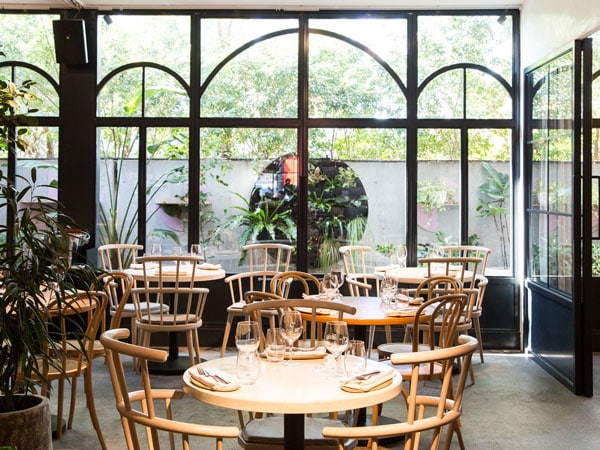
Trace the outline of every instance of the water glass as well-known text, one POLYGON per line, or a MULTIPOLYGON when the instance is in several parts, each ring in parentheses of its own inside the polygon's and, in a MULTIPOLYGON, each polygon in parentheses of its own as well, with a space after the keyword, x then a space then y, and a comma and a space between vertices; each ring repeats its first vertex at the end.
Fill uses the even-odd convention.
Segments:
POLYGON ((397 245, 395 251, 398 266, 401 267, 406 267, 407 251, 407 249, 405 245, 397 245))
POLYGON ((152 244, 151 247, 151 253, 149 253, 153 256, 160 256, 162 253, 162 249, 161 244, 152 244))
POLYGON ((367 354, 364 341, 360 340, 350 340, 347 347, 344 360, 345 364, 346 372, 349 377, 354 377, 365 372, 367 361, 367 354))
POLYGON ((249 353, 256 352, 260 343, 260 335, 258 323, 254 321, 239 321, 236 328, 235 341, 239 353, 249 353))
POLYGON ((200 244, 192 244, 190 248, 190 255, 193 256, 198 257, 202 257, 202 248, 200 244))
POLYGON ((337 379, 343 378, 345 370, 341 363, 340 355, 346 350, 349 338, 348 335, 348 330, 346 322, 342 321, 328 321, 325 326, 324 335, 325 344, 328 351, 333 354, 335 361, 335 367, 334 378, 337 379))
POLYGON ((175 256, 181 256, 182 254, 182 248, 178 246, 172 248, 172 255, 175 256))
POLYGON ((282 333, 282 328, 268 328, 266 336, 266 343, 265 352, 268 361, 277 362, 283 361, 285 354, 286 342, 282 333))
POLYGON ((393 299, 397 292, 398 286, 397 279, 388 272, 386 272, 380 284, 381 300, 384 304, 389 304, 393 299))
POLYGON ((321 284, 321 291, 326 295, 328 300, 334 300, 337 296, 337 290, 336 283, 332 279, 330 274, 328 274, 323 277, 321 284))
POLYGON ((237 356, 236 363, 236 373, 240 384, 250 385, 256 383, 260 373, 261 365, 260 358, 257 351, 245 352, 240 351, 237 356))

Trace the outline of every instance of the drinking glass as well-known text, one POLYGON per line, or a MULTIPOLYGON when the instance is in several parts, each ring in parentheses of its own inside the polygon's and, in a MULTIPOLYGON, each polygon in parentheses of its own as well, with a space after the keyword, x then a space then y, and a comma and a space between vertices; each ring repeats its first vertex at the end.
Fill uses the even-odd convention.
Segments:
POLYGON ((328 321, 325 326, 324 333, 324 337, 326 348, 334 356, 335 364, 334 378, 339 379, 344 377, 344 371, 341 365, 341 360, 340 356, 346 349, 349 341, 347 324, 343 321, 328 321))
POLYGON ((202 248, 200 244, 192 244, 190 248, 190 254, 191 256, 202 257, 202 248))
POLYGON ((323 277, 321 284, 321 291, 326 295, 328 300, 332 300, 336 298, 337 292, 336 284, 332 278, 331 274, 328 274, 323 277))
POLYGON ((397 262, 400 268, 401 267, 406 267, 407 251, 406 246, 404 245, 397 245, 396 248, 396 252, 397 262))
POLYGON ((161 244, 152 244, 151 247, 151 255, 154 256, 160 256, 162 253, 162 249, 161 244))
POLYGON ((268 360, 274 362, 279 362, 283 361, 285 353, 286 343, 281 328, 270 328, 267 330, 265 352, 268 360))
POLYGON ((397 280, 393 275, 386 271, 380 285, 381 299, 384 304, 388 304, 393 301, 393 299, 397 292, 398 286, 397 280))
POLYGON ((295 365, 299 363, 292 359, 293 344, 300 336, 302 332, 302 318, 300 312, 289 310, 283 313, 280 322, 280 327, 283 329, 282 334, 289 347, 289 358, 283 362, 283 365, 295 365))
POLYGON ((339 292, 339 288, 343 285, 344 281, 344 273, 340 270, 335 270, 330 272, 330 277, 331 283, 335 290, 335 297, 337 298, 341 297, 339 292))
POLYGON ((242 353, 249 353, 254 352, 258 349, 260 342, 260 337, 258 323, 254 321, 240 321, 237 325, 235 337, 236 348, 242 353))
POLYGON ((240 351, 237 356, 236 363, 236 372, 239 383, 248 385, 256 382, 260 373, 260 358, 257 351, 245 352, 240 351))
POLYGON ((364 341, 360 340, 349 340, 344 359, 347 376, 351 378, 364 373, 367 365, 367 354, 364 341))

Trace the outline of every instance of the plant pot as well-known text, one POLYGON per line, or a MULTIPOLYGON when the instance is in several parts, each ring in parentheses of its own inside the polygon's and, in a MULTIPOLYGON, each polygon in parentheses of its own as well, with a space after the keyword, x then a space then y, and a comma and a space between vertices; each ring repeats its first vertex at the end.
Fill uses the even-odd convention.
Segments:
POLYGON ((48 398, 36 395, 27 395, 25 402, 27 406, 23 409, 11 412, 0 412, 0 446, 13 446, 18 449, 34 449, 39 450, 52 449, 52 438, 51 423, 50 404, 48 398))

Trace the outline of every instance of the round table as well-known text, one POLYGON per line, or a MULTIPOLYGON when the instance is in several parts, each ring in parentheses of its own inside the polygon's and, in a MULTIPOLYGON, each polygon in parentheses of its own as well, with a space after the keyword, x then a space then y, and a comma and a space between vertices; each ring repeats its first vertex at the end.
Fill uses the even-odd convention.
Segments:
MULTIPOLYGON (((363 408, 384 402, 398 396, 401 390, 401 377, 396 372, 391 383, 383 388, 366 392, 354 393, 343 391, 340 386, 340 382, 331 378, 326 367, 328 358, 300 360, 298 365, 288 366, 263 360, 258 381, 252 385, 243 385, 235 391, 219 392, 198 387, 191 382, 189 373, 194 367, 187 369, 183 376, 184 391, 192 397, 205 403, 235 410, 250 411, 259 411, 269 413, 284 414, 284 446, 286 450, 303 448, 304 430, 304 414, 313 413, 320 413, 363 408)), ((204 362, 200 366, 217 368, 235 377, 236 357, 227 357, 204 362)), ((388 370, 389 366, 369 359, 366 372, 379 369, 388 370)))

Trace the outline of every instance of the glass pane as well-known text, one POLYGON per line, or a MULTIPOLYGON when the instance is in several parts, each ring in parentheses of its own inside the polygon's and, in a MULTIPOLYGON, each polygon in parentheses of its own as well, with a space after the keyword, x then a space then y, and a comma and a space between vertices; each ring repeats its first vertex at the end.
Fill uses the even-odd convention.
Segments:
POLYGON ((529 277, 539 282, 548 283, 548 234, 547 215, 534 213, 529 216, 529 277))
POLYGON ((6 60, 22 61, 33 64, 46 72, 58 82, 60 64, 56 63, 55 56, 52 20, 60 20, 60 15, 38 14, 0 14, 0 37, 1 49, 6 55, 6 60))
POLYGON ((147 207, 146 227, 147 233, 147 248, 153 243, 161 243, 162 253, 166 255, 173 254, 173 247, 181 247, 182 251, 187 252, 188 244, 188 230, 189 196, 188 190, 189 172, 188 168, 189 152, 189 138, 187 129, 175 128, 149 128, 146 153, 147 165, 146 203, 147 207))
MULTIPOLYGON (((202 84, 216 67, 220 63, 233 52, 249 42, 274 32, 294 29, 297 36, 298 24, 298 19, 231 19, 227 18, 219 19, 207 19, 201 19, 201 62, 202 84)), ((297 46, 293 52, 297 53, 297 46)))
POLYGON ((548 247, 548 282, 550 286, 559 289, 568 293, 572 293, 572 273, 573 253, 571 244, 572 236, 572 218, 569 216, 562 216, 550 215, 548 219, 548 233, 549 238, 548 247))
POLYGON ((17 85, 21 85, 25 81, 30 80, 35 82, 28 91, 35 96, 29 103, 29 108, 39 110, 30 114, 33 116, 59 116, 59 102, 58 93, 54 87, 49 83, 47 79, 35 71, 25 68, 17 67, 15 70, 15 81, 17 85))
POLYGON ((145 73, 145 102, 144 117, 185 117, 189 116, 189 97, 183 86, 174 78, 165 72, 154 69, 148 68, 145 73))
POLYGON ((454 70, 444 73, 438 76, 430 82, 420 94, 418 100, 418 118, 443 118, 447 119, 456 118, 463 118, 464 109, 463 98, 463 82, 464 70, 454 70))
POLYGON ((111 71, 126 64, 143 61, 157 63, 170 68, 189 81, 190 65, 190 47, 191 21, 190 16, 146 15, 100 14, 98 18, 99 77, 103 78, 111 71))
POLYGON ((405 83, 406 78, 407 54, 407 39, 406 18, 368 18, 362 17, 358 19, 309 19, 309 28, 323 30, 336 33, 351 39, 367 47, 389 65, 405 83))
POLYGON ((271 38, 251 46, 226 64, 209 83, 201 99, 201 115, 209 117, 250 117, 254 118, 285 117, 297 117, 298 65, 298 33, 271 38))
POLYGON ((326 272, 333 266, 340 263, 338 250, 340 245, 368 245, 375 251, 373 261, 368 261, 373 266, 390 264, 388 248, 394 245, 405 244, 406 234, 406 159, 406 130, 348 129, 310 129, 309 134, 309 249, 309 271, 326 272))
POLYGON ((142 107, 140 93, 142 88, 143 68, 136 68, 127 70, 118 74, 107 83, 103 87, 98 96, 98 115, 105 117, 141 117, 142 113, 142 107))
MULTIPOLYGON (((393 42, 404 39, 401 35, 390 41, 386 40, 388 33, 394 33, 387 22, 383 22, 382 28, 375 28, 376 21, 352 20, 310 20, 311 28, 321 25, 335 29, 341 36, 325 36, 314 31, 310 33, 309 50, 309 117, 362 117, 395 118, 406 117, 406 99, 399 85, 379 62, 349 39, 357 39, 357 44, 367 45, 368 40, 359 40, 369 34, 371 43, 376 39, 380 42, 379 49, 390 56, 391 62, 404 63, 399 59, 405 57, 402 51, 398 54, 392 51, 393 42)), ((400 82, 405 83, 404 73, 399 73, 400 82)), ((400 48, 406 49, 406 44, 400 48)))
POLYGON ((292 129, 265 129, 243 128, 201 129, 201 200, 204 208, 201 212, 201 226, 205 234, 199 238, 205 242, 205 255, 210 262, 220 263, 227 272, 241 272, 248 269, 248 263, 239 248, 247 243, 268 241, 296 243, 296 212, 297 132, 292 129))
POLYGON ((474 245, 482 245, 492 250, 488 263, 488 271, 500 269, 507 269, 511 267, 511 249, 512 215, 511 211, 512 193, 510 153, 512 134, 510 130, 502 129, 479 129, 468 131, 469 149, 469 228, 468 232, 469 244, 474 245))
POLYGON ((466 96, 466 117, 477 119, 510 119, 512 116, 512 100, 509 94, 504 87, 494 78, 488 74, 475 70, 466 70, 467 81, 466 96))
MULTIPOLYGON (((25 150, 17 150, 17 175, 23 177, 28 180, 31 180, 31 170, 35 167, 37 179, 35 184, 37 187, 35 195, 47 196, 55 200, 57 199, 58 173, 58 128, 54 127, 27 127, 27 133, 24 137, 27 143, 25 150)), ((24 189, 23 181, 17 178, 17 189, 24 189)), ((26 202, 31 196, 27 196, 21 203, 26 202)))
POLYGON ((454 244, 460 242, 459 224, 460 170, 460 130, 446 129, 419 129, 418 134, 418 154, 417 216, 419 257, 425 257, 433 244, 454 244))
POLYGON ((98 128, 98 145, 100 152, 100 164, 99 168, 100 178, 99 194, 98 245, 113 243, 137 243, 138 237, 137 233, 138 217, 137 205, 138 181, 139 130, 135 128, 98 128))
POLYGON ((427 16, 418 16, 419 83, 436 70, 449 65, 459 63, 473 63, 488 67, 510 82, 512 74, 512 17, 502 15, 476 16, 447 16, 437 15, 427 16))

